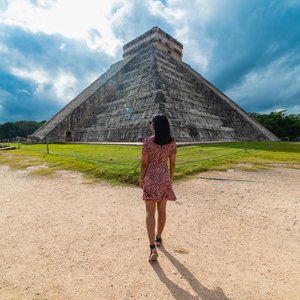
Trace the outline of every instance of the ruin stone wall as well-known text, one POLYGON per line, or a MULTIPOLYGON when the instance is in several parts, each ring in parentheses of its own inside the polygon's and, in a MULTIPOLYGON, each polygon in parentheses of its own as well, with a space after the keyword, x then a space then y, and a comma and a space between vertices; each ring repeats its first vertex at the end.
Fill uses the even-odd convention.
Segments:
POLYGON ((169 35, 158 28, 159 27, 154 27, 154 28, 137 38, 127 44, 123 48, 123 58, 138 52, 143 48, 144 48, 148 45, 153 44, 157 47, 163 51, 167 52, 168 54, 181 61, 182 59, 182 53, 183 45, 169 35))
POLYGON ((146 46, 144 44, 138 46, 138 52, 125 64, 115 72, 100 86, 75 108, 67 113, 64 118, 48 135, 49 140, 58 141, 65 141, 66 133, 70 134, 72 141, 87 142, 99 141, 124 142, 131 142, 141 141, 149 135, 149 123, 156 114, 165 114, 169 118, 174 138, 179 142, 220 141, 259 140, 267 140, 272 138, 272 134, 260 125, 251 120, 246 113, 210 84, 203 77, 162 48, 161 43, 152 42, 146 46))
POLYGON ((125 67, 108 81, 75 110, 50 133, 49 139, 64 141, 66 132, 68 131, 72 132, 73 141, 118 141, 122 140, 135 141, 140 140, 149 135, 149 122, 155 109, 158 114, 159 109, 152 105, 153 90, 155 89, 155 82, 146 80, 147 74, 152 78, 153 75, 151 70, 153 63, 153 58, 149 58, 147 52, 143 56, 133 62, 131 66, 125 67), (142 77, 144 79, 143 84, 141 81, 142 77))

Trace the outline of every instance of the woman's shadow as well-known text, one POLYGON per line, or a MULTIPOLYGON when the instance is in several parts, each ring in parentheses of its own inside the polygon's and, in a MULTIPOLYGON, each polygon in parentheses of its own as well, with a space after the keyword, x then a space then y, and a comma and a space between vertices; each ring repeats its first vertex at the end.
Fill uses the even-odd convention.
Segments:
POLYGON ((152 264, 151 265, 162 283, 164 283, 171 293, 174 298, 180 300, 184 299, 185 300, 193 299, 212 300, 229 300, 229 298, 224 294, 223 290, 219 287, 211 290, 202 285, 194 275, 181 263, 173 256, 161 245, 160 249, 170 261, 178 271, 181 275, 191 286, 195 293, 194 295, 180 287, 169 279, 160 265, 158 261, 152 264))

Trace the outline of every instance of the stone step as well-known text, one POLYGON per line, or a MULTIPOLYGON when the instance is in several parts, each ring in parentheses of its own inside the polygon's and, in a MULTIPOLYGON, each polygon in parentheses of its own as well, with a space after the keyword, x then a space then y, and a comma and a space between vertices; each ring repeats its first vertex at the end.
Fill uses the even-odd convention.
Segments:
POLYGON ((170 69, 177 72, 178 70, 178 66, 177 62, 172 61, 171 63, 166 57, 162 57, 158 56, 157 59, 159 63, 160 61, 160 63, 165 65, 170 69))
POLYGON ((40 138, 42 138, 50 132, 73 111, 79 106, 90 96, 112 77, 120 70, 130 61, 134 58, 134 56, 130 57, 131 56, 118 62, 112 65, 111 65, 110 69, 101 76, 95 81, 92 84, 76 97, 67 105, 52 118, 34 133, 33 136, 40 138))
POLYGON ((178 78, 182 80, 185 80, 185 77, 179 72, 175 69, 174 68, 170 68, 169 66, 164 63, 160 62, 157 63, 157 64, 160 70, 160 71, 165 72, 168 74, 170 73, 172 76, 178 78))
POLYGON ((194 86, 190 83, 173 75, 169 73, 165 73, 164 76, 165 76, 167 81, 169 85, 174 86, 174 87, 178 85, 180 86, 184 89, 192 89, 193 87, 194 86))
POLYGON ((226 96, 210 83, 202 76, 194 70, 187 64, 183 62, 179 63, 187 70, 190 72, 203 83, 211 90, 213 91, 235 111, 242 115, 245 120, 250 123, 261 132, 262 132, 271 140, 278 140, 278 138, 264 127, 258 122, 250 117, 249 115, 236 104, 226 96))

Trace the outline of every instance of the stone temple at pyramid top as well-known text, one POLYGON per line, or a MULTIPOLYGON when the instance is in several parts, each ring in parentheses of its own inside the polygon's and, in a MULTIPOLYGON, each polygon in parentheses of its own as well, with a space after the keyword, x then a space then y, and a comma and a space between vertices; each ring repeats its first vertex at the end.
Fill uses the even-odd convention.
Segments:
POLYGON ((124 58, 137 52, 142 48, 151 44, 155 44, 157 48, 161 50, 166 52, 177 60, 182 61, 182 55, 183 45, 171 36, 162 30, 158 27, 153 27, 153 28, 135 39, 128 43, 123 46, 123 58, 124 58))

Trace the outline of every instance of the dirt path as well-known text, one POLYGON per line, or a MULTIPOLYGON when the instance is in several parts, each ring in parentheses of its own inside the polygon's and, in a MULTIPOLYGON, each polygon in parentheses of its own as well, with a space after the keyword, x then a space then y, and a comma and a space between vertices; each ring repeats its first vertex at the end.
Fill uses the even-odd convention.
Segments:
POLYGON ((114 186, 104 183, 88 183, 77 173, 61 172, 57 178, 46 178, 29 175, 27 171, 11 171, 8 167, 0 166, 0 299, 211 299, 300 299, 300 170, 290 169, 277 169, 252 173, 235 171, 203 173, 189 180, 175 184, 178 201, 168 204, 168 218, 164 236, 164 248, 159 251, 159 261, 151 264, 147 261, 148 249, 144 217, 144 206, 139 188, 114 186))

